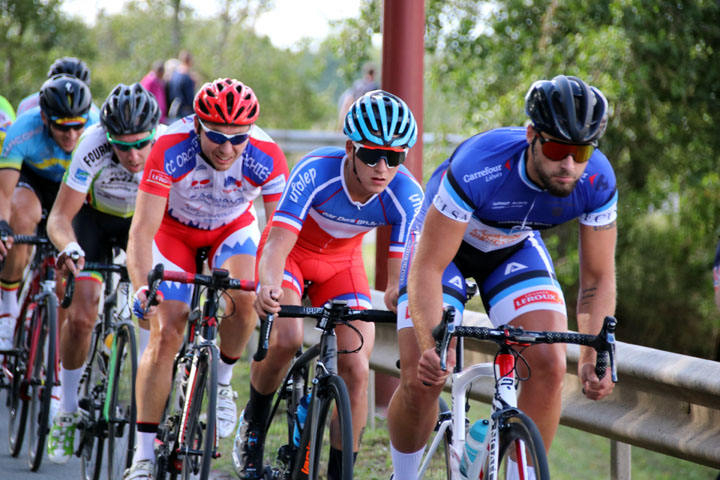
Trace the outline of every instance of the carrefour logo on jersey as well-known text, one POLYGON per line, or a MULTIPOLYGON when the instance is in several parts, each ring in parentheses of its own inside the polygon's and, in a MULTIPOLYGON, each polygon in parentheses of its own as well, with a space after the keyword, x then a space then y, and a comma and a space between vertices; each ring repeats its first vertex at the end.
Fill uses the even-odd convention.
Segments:
POLYGON ((496 165, 498 166, 487 167, 477 172, 471 174, 467 174, 463 176, 463 180, 467 183, 479 178, 488 177, 484 180, 490 181, 500 176, 502 165, 496 165))
POLYGON ((312 184, 313 186, 317 175, 316 169, 312 168, 307 171, 300 173, 292 179, 296 180, 290 183, 290 188, 289 197, 294 202, 298 202, 302 193, 312 184))

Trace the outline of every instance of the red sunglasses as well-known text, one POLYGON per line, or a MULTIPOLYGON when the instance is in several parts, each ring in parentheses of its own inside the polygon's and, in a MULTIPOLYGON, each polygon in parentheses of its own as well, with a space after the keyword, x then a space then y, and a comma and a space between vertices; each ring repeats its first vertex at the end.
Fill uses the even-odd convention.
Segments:
POLYGON ((593 144, 573 144, 551 139, 547 139, 543 138, 541 133, 537 132, 535 138, 540 140, 542 153, 548 158, 553 161, 561 161, 569 155, 571 155, 576 163, 584 163, 589 160, 595 148, 593 144))

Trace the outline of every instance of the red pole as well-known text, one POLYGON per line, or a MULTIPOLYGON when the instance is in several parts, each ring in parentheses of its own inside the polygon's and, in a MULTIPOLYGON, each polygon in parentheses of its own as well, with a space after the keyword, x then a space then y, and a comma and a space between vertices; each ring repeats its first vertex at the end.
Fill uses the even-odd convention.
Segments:
MULTIPOLYGON (((383 22, 382 73, 382 89, 401 97, 411 109, 418 125, 418 139, 415 145, 410 151, 405 165, 422 184, 423 134, 424 35, 425 31, 425 0, 384 0, 383 22)), ((375 288, 383 291, 387 284, 387 253, 390 237, 389 226, 377 230, 375 288)))

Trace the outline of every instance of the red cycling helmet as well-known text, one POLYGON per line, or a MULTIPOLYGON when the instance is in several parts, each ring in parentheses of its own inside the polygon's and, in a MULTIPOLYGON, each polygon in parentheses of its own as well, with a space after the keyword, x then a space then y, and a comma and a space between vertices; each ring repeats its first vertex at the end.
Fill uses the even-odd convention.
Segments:
POLYGON ((235 79, 225 78, 206 83, 201 88, 196 95, 194 101, 194 111, 201 120, 213 123, 235 125, 246 125, 254 123, 259 115, 259 103, 252 89, 235 79))

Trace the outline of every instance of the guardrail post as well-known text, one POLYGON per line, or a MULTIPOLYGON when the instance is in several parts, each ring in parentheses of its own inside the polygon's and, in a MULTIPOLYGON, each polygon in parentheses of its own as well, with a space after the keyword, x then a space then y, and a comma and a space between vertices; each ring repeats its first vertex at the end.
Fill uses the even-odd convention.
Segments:
POLYGON ((368 427, 372 429, 376 429, 376 413, 375 390, 375 370, 371 369, 369 370, 368 385, 368 427))
POLYGON ((621 442, 615 440, 611 440, 611 480, 631 480, 631 445, 621 442))

